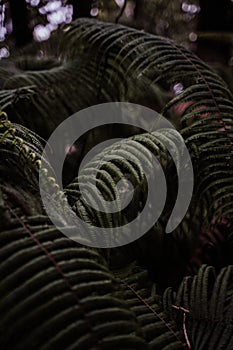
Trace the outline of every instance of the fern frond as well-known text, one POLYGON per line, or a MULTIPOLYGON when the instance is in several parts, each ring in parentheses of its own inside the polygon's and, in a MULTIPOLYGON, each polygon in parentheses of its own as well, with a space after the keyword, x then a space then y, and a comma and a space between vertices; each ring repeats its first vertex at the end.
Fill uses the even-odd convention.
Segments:
MULTIPOLYGON (((0 344, 3 349, 24 349, 30 347, 32 343, 35 348, 50 349, 65 347, 70 348, 81 349, 99 346, 106 350, 110 344, 119 344, 119 348, 136 349, 146 349, 147 347, 134 313, 128 308, 123 299, 116 295, 118 284, 115 278, 109 270, 106 263, 97 250, 83 247, 63 236, 50 222, 43 212, 34 212, 34 216, 23 216, 16 207, 12 208, 12 192, 7 191, 8 185, 3 186, 4 195, 1 200, 12 215, 4 229, 1 228, 0 239, 0 266, 1 279, 0 284, 1 298, 0 305, 1 323, 0 344)), ((15 197, 22 198, 17 188, 14 188, 15 197)), ((22 206, 22 199, 18 206, 22 206)))
POLYGON ((176 294, 168 289, 164 295, 164 303, 165 307, 170 313, 175 321, 181 325, 184 309, 187 313, 186 329, 194 349, 214 349, 223 348, 227 350, 232 348, 233 342, 233 291, 232 280, 233 266, 229 265, 228 267, 223 268, 216 277, 214 267, 203 265, 200 269, 195 277, 185 277, 176 294))
POLYGON ((133 265, 132 265, 129 272, 125 269, 115 273, 120 280, 125 301, 130 308, 135 314, 139 322, 145 338, 150 349, 174 349, 185 349, 187 348, 182 331, 178 331, 174 323, 171 321, 163 308, 162 299, 157 290, 157 287, 151 283, 147 272, 133 265))

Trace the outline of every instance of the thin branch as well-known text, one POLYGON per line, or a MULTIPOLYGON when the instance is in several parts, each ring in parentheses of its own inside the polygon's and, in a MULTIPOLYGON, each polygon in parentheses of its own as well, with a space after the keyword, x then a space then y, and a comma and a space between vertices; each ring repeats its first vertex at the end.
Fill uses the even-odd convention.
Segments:
POLYGON ((28 13, 27 4, 25 0, 9 0, 12 21, 13 27, 13 34, 15 41, 16 46, 18 47, 22 47, 26 45, 31 42, 33 38, 32 31, 29 26, 29 18, 28 13))
POLYGON ((124 3, 119 13, 115 19, 115 23, 117 24, 122 16, 126 8, 128 0, 124 0, 124 3))
POLYGON ((183 311, 183 330, 185 338, 188 348, 189 349, 191 349, 191 345, 188 337, 186 326, 186 314, 190 311, 180 306, 178 306, 172 305, 173 308, 178 309, 183 311))
POLYGON ((172 328, 151 306, 142 298, 138 292, 134 290, 134 288, 127 283, 125 281, 118 277, 124 285, 128 287, 136 296, 149 310, 151 310, 152 313, 161 320, 164 324, 174 336, 177 340, 183 344, 182 340, 179 337, 172 328))

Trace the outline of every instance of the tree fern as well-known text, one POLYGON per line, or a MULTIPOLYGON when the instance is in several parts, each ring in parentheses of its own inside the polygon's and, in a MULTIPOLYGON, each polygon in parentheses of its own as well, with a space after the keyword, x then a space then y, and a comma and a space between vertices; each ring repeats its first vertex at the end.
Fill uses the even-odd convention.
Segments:
MULTIPOLYGON (((170 289, 165 291, 163 306, 160 295, 164 287, 177 284, 187 271, 186 264, 190 259, 191 269, 197 269, 203 260, 203 247, 197 237, 220 246, 219 240, 225 244, 223 255, 227 250, 228 260, 221 256, 217 267, 231 263, 232 249, 232 120, 233 108, 232 95, 221 78, 196 56, 174 41, 118 25, 87 19, 80 19, 63 28, 45 45, 34 45, 25 49, 25 57, 14 56, 7 64, 1 62, 0 103, 3 111, 8 113, 10 120, 2 112, 0 123, 1 180, 0 193, 0 213, 3 220, 0 224, 1 260, 0 344, 3 349, 25 349, 32 345, 37 349, 56 349, 60 347, 70 349, 96 348, 143 349, 176 349, 190 346, 195 349, 232 348, 232 266, 227 266, 215 277, 213 268, 204 265, 195 277, 186 277, 176 293, 170 289), (178 228, 169 236, 164 234, 164 228, 173 208, 177 191, 177 171, 167 149, 163 145, 163 139, 168 137, 165 131, 134 136, 110 147, 89 162, 83 170, 80 178, 67 181, 66 195, 77 214, 98 227, 113 227, 129 221, 143 208, 147 188, 144 174, 137 156, 150 168, 152 152, 157 156, 167 174, 170 197, 159 220, 143 239, 121 249, 108 252, 83 247, 64 237, 50 222, 41 204, 38 189, 38 174, 44 142, 59 123, 73 113, 95 104, 110 101, 130 101, 151 107, 173 122, 184 139, 190 153, 194 169, 195 181, 193 200, 185 218, 178 228), (94 201, 117 199, 119 190, 116 185, 126 174, 135 186, 135 196, 131 207, 116 216, 96 211, 87 206, 80 195, 80 180, 84 185, 88 196, 94 201), (151 277, 159 283, 159 287, 153 285, 146 273, 130 267, 126 274, 115 267, 120 265, 123 270, 135 259, 149 271, 151 277), (97 187, 93 186, 90 174, 103 157, 108 161, 97 173, 97 187), (44 50, 46 58, 38 59, 38 50, 44 50), (114 160, 115 155, 121 156, 120 160, 114 160), (197 268, 192 262, 197 259, 197 268), (221 232, 216 231, 222 225, 221 232)), ((64 195, 56 183, 55 177, 48 176, 44 168, 45 185, 54 190, 53 214, 59 219, 64 202, 58 202, 64 195)), ((82 157, 93 145, 94 141, 104 141, 102 131, 98 130, 84 136, 84 140, 76 142, 76 149, 82 148, 76 159, 79 166, 82 157)), ((116 131, 112 128, 105 131, 105 136, 114 137, 116 131)), ((176 145, 171 134, 169 142, 176 145)), ((136 135, 142 130, 135 130, 136 135)))

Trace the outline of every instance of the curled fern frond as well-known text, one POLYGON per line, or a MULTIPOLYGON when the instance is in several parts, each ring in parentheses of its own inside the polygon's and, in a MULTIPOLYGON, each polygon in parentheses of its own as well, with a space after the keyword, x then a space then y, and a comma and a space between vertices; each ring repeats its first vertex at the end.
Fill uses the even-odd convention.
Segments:
POLYGON ((15 171, 18 168, 18 173, 22 176, 27 176, 28 182, 35 185, 38 184, 38 170, 40 167, 41 161, 40 161, 43 148, 42 143, 42 139, 34 133, 28 129, 21 125, 13 123, 9 121, 5 114, 4 114, 2 119, 0 121, 0 151, 3 156, 2 156, 0 164, 7 170, 7 166, 15 171))
MULTIPOLYGON (((173 142, 171 135, 171 131, 164 129, 159 138, 157 132, 139 135, 116 143, 105 149, 84 166, 79 175, 72 183, 68 185, 65 191, 71 204, 76 213, 83 218, 89 218, 88 221, 101 227, 117 227, 130 221, 127 217, 130 213, 130 208, 126 209, 125 214, 122 215, 121 210, 122 192, 126 193, 132 191, 128 188, 128 184, 123 181, 119 188, 118 181, 125 179, 131 182, 138 193, 133 202, 134 208, 134 215, 142 209, 146 197, 147 181, 147 176, 153 177, 154 166, 153 157, 157 157, 159 162, 165 165, 171 161, 171 157, 163 143, 163 137, 168 137, 170 131, 170 142, 173 142), (107 208, 109 201, 115 201, 115 207, 114 214, 105 214, 108 212, 107 208), (88 196, 90 205, 87 205, 83 197, 84 194, 88 196), (98 202, 100 210, 91 209, 91 203, 95 207, 98 202), (84 191, 85 193, 80 192, 80 186, 84 191)), ((154 211, 151 215, 156 215, 154 211)), ((174 148, 176 143, 173 143, 174 148)), ((174 172, 174 179, 176 175, 174 172)), ((141 222, 142 226, 145 224, 141 222)))

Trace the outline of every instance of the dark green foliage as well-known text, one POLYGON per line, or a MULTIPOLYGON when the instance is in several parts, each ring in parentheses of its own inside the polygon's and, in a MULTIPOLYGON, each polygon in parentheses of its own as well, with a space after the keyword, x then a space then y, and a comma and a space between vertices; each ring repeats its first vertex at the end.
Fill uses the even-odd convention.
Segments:
MULTIPOLYGON (((173 41, 119 25, 83 19, 63 28, 45 45, 33 45, 25 50, 25 56, 15 57, 0 66, 0 104, 11 120, 2 112, 0 123, 0 212, 1 216, 0 229, 0 296, 0 347, 7 350, 34 349, 163 349, 229 349, 233 348, 232 319, 233 292, 232 279, 233 228, 232 215, 233 210, 232 123, 233 107, 232 94, 220 77, 192 53, 173 41), (39 197, 38 173, 44 142, 59 123, 73 113, 93 104, 110 101, 131 101, 153 108, 172 122, 183 137, 190 153, 194 169, 195 185, 192 202, 183 221, 172 234, 166 235, 164 230, 177 196, 177 173, 172 160, 161 140, 166 137, 173 143, 173 135, 164 130, 159 133, 143 133, 139 130, 122 130, 126 139, 110 147, 89 162, 77 180, 75 170, 85 153, 97 143, 117 135, 114 129, 94 130, 76 143, 77 155, 69 162, 74 175, 65 179, 67 185, 65 193, 75 212, 93 225, 110 227, 130 221, 143 206, 146 195, 146 181, 138 159, 150 166, 150 152, 157 156, 168 178, 168 191, 170 195, 160 219, 144 237, 129 245, 108 251, 86 248, 64 237, 51 223, 45 213, 39 197), (79 180, 85 183, 88 194, 97 202, 102 195, 105 199, 114 199, 119 195, 115 184, 125 176, 135 185, 135 196, 132 206, 126 211, 115 216, 97 212, 87 207, 80 197, 79 180), (99 192, 90 182, 93 167, 104 157, 110 161, 97 174, 99 192), (119 152, 131 159, 120 162, 112 160, 119 152), (183 87, 177 94, 174 89, 178 83, 183 87), (216 277, 213 267, 200 265, 205 262, 216 267, 216 277), (45 58, 39 58, 38 51, 43 51, 45 58), (172 285, 177 292, 165 288, 172 285)), ((52 187, 59 197, 52 213, 59 218, 59 209, 64 203, 59 201, 62 193, 54 178, 47 177, 44 169, 46 186, 52 187)))
POLYGON ((146 349, 147 347, 135 315, 122 298, 118 296, 119 283, 109 270, 103 258, 96 250, 81 246, 65 237, 51 224, 49 219, 45 216, 38 197, 33 190, 22 190, 22 179, 20 180, 21 186, 17 185, 12 186, 5 182, 1 185, 0 200, 1 205, 0 210, 7 209, 2 217, 4 221, 0 236, 0 274, 1 278, 0 289, 1 298, 0 305, 1 324, 0 329, 0 349, 23 349, 32 347, 36 349, 86 349, 100 347, 107 350, 111 344, 118 344, 120 349, 146 349))
POLYGON ((218 275, 216 276, 213 266, 202 265, 196 277, 185 277, 176 294, 172 293, 171 289, 166 290, 164 297, 164 301, 165 309, 168 309, 174 320, 181 326, 184 321, 184 313, 186 313, 186 321, 185 325, 188 336, 193 345, 193 349, 203 350, 222 349, 230 350, 233 346, 233 275, 233 266, 231 265, 222 269, 218 275))

